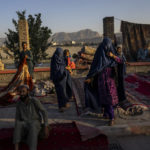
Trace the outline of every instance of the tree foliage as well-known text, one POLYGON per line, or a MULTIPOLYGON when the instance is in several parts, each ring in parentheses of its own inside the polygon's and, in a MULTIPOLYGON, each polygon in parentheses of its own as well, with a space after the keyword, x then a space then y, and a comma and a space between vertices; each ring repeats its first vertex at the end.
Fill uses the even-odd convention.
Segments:
MULTIPOLYGON (((30 14, 27 19, 29 28, 29 30, 30 46, 33 56, 34 63, 36 63, 40 61, 41 59, 45 59, 47 55, 46 53, 46 49, 51 45, 48 42, 48 40, 51 36, 52 32, 50 31, 52 30, 47 27, 42 26, 41 14, 39 13, 37 14, 34 15, 34 16, 30 14)), ((20 52, 19 47, 19 40, 18 25, 18 21, 17 21, 14 19, 12 19, 12 22, 15 28, 15 31, 8 29, 8 33, 5 33, 7 37, 7 39, 5 43, 7 48, 10 49, 11 53, 12 51, 14 55, 14 57, 15 64, 18 64, 20 52)), ((26 19, 26 12, 25 10, 21 12, 19 11, 16 12, 18 17, 18 20, 22 19, 26 19)))

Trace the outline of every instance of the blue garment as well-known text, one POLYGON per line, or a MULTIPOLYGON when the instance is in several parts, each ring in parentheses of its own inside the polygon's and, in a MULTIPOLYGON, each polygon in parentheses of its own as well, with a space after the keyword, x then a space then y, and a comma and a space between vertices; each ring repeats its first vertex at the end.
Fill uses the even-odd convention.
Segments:
POLYGON ((88 84, 86 83, 84 84, 85 100, 85 107, 89 109, 91 109, 89 110, 96 113, 100 113, 101 111, 101 105, 99 101, 98 85, 97 79, 98 81, 98 76, 95 76, 93 81, 92 84, 88 84))
POLYGON ((33 56, 31 50, 27 50, 25 51, 23 50, 20 54, 20 65, 21 63, 27 54, 27 59, 26 59, 28 67, 28 70, 32 78, 33 76, 34 69, 33 60, 33 56))
POLYGON ((106 68, 108 68, 116 66, 118 64, 113 59, 108 56, 107 55, 108 52, 113 52, 111 53, 115 54, 115 49, 114 51, 113 46, 111 40, 108 38, 104 38, 103 42, 100 44, 96 51, 91 67, 89 72, 87 76, 87 78, 93 78, 93 82, 89 84, 85 83, 84 89, 85 91, 85 104, 87 108, 91 108, 93 112, 100 112, 102 107, 100 101, 99 91, 98 80, 100 73, 104 73, 102 72, 105 71, 106 68))
POLYGON ((115 54, 115 51, 112 45, 112 43, 110 39, 108 38, 104 38, 102 43, 101 43, 97 49, 95 54, 94 57, 93 62, 92 62, 90 70, 87 76, 87 78, 89 78, 96 75, 96 74, 100 72, 105 68, 109 67, 113 67, 117 65, 116 64, 115 60, 111 58, 108 56, 107 55, 108 52, 111 52, 115 54))
POLYGON ((63 79, 63 76, 65 76, 66 68, 65 70, 66 65, 64 60, 63 51, 61 48, 57 48, 52 57, 51 62, 51 70, 50 79, 54 81, 52 82, 56 82, 54 83, 61 81, 59 80, 63 79))
POLYGON ((122 66, 122 72, 125 76, 126 72, 126 63, 127 61, 125 56, 124 53, 121 53, 120 56, 117 52, 117 56, 122 60, 122 64, 117 64, 121 66, 122 66))
POLYGON ((126 59, 123 53, 122 54, 118 55, 120 54, 116 55, 122 60, 122 63, 118 64, 117 67, 117 86, 118 96, 119 102, 121 102, 125 100, 126 100, 125 87, 124 80, 126 72, 126 63, 125 65, 126 59))
POLYGON ((105 117, 109 117, 109 119, 112 119, 110 120, 114 119, 114 109, 112 105, 103 105, 104 109, 104 113, 103 116, 105 117))
POLYGON ((139 49, 137 55, 137 59, 140 60, 144 61, 145 60, 146 62, 148 55, 148 49, 139 49))
POLYGON ((50 71, 51 73, 50 78, 53 82, 55 85, 56 92, 58 101, 59 108, 64 107, 65 107, 65 106, 69 99, 70 98, 72 97, 72 82, 69 72, 65 67, 66 67, 65 60, 64 62, 63 50, 61 48, 57 48, 53 56, 52 55, 51 64, 51 71, 50 71))

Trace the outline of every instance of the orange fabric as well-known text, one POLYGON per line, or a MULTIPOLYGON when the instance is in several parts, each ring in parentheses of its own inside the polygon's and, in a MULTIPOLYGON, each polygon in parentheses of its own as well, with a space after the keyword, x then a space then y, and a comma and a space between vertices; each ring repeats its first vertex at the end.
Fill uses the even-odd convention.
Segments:
POLYGON ((20 64, 18 69, 15 75, 9 84, 4 88, 0 90, 0 105, 4 105, 9 104, 9 103, 17 93, 17 89, 20 85, 25 84, 29 85, 30 91, 33 89, 33 85, 32 78, 29 73, 27 64, 26 59, 25 57, 24 59, 21 64, 20 64))
POLYGON ((75 63, 73 61, 72 62, 70 57, 69 56, 68 59, 68 65, 69 65, 71 69, 75 69, 76 67, 75 63))

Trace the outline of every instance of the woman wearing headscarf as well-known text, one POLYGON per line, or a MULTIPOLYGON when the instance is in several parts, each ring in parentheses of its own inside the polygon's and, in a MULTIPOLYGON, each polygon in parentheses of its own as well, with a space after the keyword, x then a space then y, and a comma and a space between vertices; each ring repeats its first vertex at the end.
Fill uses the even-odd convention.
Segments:
POLYGON ((31 77, 33 78, 34 67, 33 62, 33 56, 31 50, 28 50, 27 47, 27 43, 26 42, 22 42, 22 47, 23 49, 21 53, 20 54, 20 64, 22 64, 22 62, 24 59, 25 58, 26 58, 27 66, 28 66, 28 70, 30 74, 31 77))
POLYGON ((72 69, 75 69, 75 64, 72 60, 71 54, 70 53, 68 49, 65 49, 64 52, 64 60, 66 65, 66 69, 69 71, 70 75, 67 76, 67 82, 66 87, 67 85, 67 91, 66 89, 69 98, 72 98, 72 94, 73 96, 72 91, 72 78, 71 80, 72 69))
POLYGON ((116 47, 117 56, 122 60, 122 63, 119 63, 117 66, 117 88, 118 94, 119 102, 120 106, 121 104, 124 100, 126 100, 125 88, 124 81, 125 76, 126 72, 126 66, 127 62, 124 53, 123 55, 122 46, 121 44, 118 44, 116 47))
POLYGON ((85 81, 85 99, 86 107, 96 110, 96 112, 100 112, 100 111, 103 106, 104 110, 103 114, 107 119, 109 116, 110 122, 109 120, 109 125, 113 125, 114 121, 114 111, 113 107, 118 104, 118 98, 117 91, 114 78, 115 74, 115 70, 114 68, 117 64, 118 63, 122 63, 121 59, 115 55, 111 40, 108 38, 104 38, 102 43, 99 46, 96 51, 90 70, 85 81))
POLYGON ((68 82, 70 82, 70 76, 69 72, 66 68, 66 65, 64 59, 63 50, 61 48, 57 48, 52 57, 51 62, 51 73, 50 78, 53 82, 55 85, 56 92, 57 96, 58 102, 59 111, 62 112, 63 112, 66 107, 69 107, 68 100, 69 102, 69 98, 73 95, 71 95, 72 93, 71 88, 69 92, 68 86, 68 82))

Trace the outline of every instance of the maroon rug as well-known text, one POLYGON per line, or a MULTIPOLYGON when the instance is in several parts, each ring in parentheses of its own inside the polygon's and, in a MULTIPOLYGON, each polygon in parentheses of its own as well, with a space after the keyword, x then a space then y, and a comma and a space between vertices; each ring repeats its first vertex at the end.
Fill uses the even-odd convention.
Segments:
POLYGON ((125 81, 126 93, 129 100, 134 105, 138 105, 142 106, 146 108, 150 108, 150 77, 148 76, 143 75, 142 77, 142 75, 132 74, 133 75, 128 75, 125 79, 125 81))
MULTIPOLYGON (((51 129, 49 139, 39 140, 37 150, 108 150, 108 143, 107 136, 106 136, 103 134, 97 129, 79 124, 76 124, 74 121, 73 123, 53 124, 50 125, 51 129)), ((0 150, 14 150, 14 144, 13 146, 12 141, 13 129, 11 128, 7 129, 1 129, 0 132, 0 150)), ((21 150, 28 150, 28 149, 27 145, 23 144, 21 144, 21 150)))
MULTIPOLYGON (((126 110, 133 106, 140 106, 145 110, 150 108, 150 76, 145 75, 131 74, 129 75, 127 75, 125 79, 125 87, 127 98, 127 99, 128 100, 124 101, 123 108, 124 109, 126 110)), ((84 88, 84 82, 85 78, 73 78, 73 90, 75 97, 77 107, 77 111, 79 115, 81 114, 83 109, 85 106, 84 88)))

